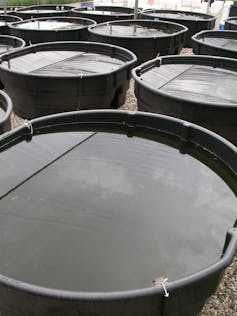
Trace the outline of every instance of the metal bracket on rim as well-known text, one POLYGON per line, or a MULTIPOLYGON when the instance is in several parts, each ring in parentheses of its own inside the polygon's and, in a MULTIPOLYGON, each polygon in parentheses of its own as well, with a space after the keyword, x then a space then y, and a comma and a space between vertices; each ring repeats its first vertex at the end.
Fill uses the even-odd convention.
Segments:
POLYGON ((158 286, 162 286, 164 293, 164 297, 168 298, 170 294, 169 293, 167 290, 166 285, 167 280, 168 282, 168 278, 160 277, 162 278, 160 278, 153 280, 152 285, 153 287, 158 286))
POLYGON ((33 135, 33 127, 31 123, 30 123, 26 120, 25 119, 24 124, 29 130, 30 131, 30 135, 33 135))

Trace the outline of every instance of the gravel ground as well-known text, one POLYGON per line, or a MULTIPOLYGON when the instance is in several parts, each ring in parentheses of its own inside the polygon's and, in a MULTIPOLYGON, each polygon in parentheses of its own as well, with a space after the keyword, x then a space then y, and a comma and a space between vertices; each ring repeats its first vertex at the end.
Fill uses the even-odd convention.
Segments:
MULTIPOLYGON (((218 288, 215 294, 208 299, 202 311, 199 316, 237 316, 237 255, 234 261, 230 267, 226 271, 224 275, 223 279, 218 288)), ((133 78, 131 81, 129 90, 128 90, 125 104, 120 108, 132 111, 136 111, 137 109, 136 98, 134 94, 134 83, 133 78)), ((11 118, 12 128, 23 124, 24 120, 20 118, 13 114, 11 118)), ((191 49, 184 49, 181 54, 191 54, 191 49)))

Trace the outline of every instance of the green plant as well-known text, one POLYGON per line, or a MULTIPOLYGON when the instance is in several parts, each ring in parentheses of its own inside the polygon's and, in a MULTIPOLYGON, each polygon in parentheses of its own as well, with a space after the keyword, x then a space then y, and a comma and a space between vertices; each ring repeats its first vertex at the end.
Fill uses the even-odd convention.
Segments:
MULTIPOLYGON (((11 7, 12 6, 25 6, 36 5, 53 4, 63 4, 67 3, 80 2, 80 0, 7 0, 6 3, 6 5, 11 7)), ((4 7, 4 1, 0 1, 0 6, 4 7)))

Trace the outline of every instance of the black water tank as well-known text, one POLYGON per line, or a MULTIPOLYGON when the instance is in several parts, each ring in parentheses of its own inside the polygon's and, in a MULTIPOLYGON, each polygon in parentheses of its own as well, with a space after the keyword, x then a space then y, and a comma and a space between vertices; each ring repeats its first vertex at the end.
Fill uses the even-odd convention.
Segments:
MULTIPOLYGON (((25 42, 23 39, 13 36, 5 35, 0 35, 0 55, 1 55, 10 51, 22 48, 24 47, 26 43, 25 42)), ((1 77, 0 79, 1 81, 1 77)))
POLYGON ((9 27, 9 23, 18 22, 16 21, 20 21, 23 20, 19 17, 12 15, 6 15, 2 14, 1 16, 0 14, 0 34, 4 35, 8 35, 10 34, 9 27))
POLYGON ((55 16, 66 16, 70 12, 73 7, 65 5, 59 4, 55 5, 45 5, 29 6, 21 8, 16 9, 15 14, 15 15, 19 16, 23 19, 27 19, 44 17, 55 16))
POLYGON ((129 86, 129 82, 131 75, 131 70, 136 61, 136 56, 131 52, 120 47, 106 44, 90 42, 57 42, 37 44, 19 50, 14 53, 9 53, 0 57, 0 77, 5 89, 12 99, 14 108, 17 115, 27 119, 54 113, 76 110, 99 108, 116 108, 122 105, 125 101, 126 92, 129 86))
POLYGON ((0 233, 0 290, 1 296, 0 313, 5 316, 25 315, 44 316, 112 316, 197 316, 207 298, 215 292, 225 269, 232 261, 237 249, 237 230, 233 225, 236 219, 237 169, 237 148, 219 136, 196 125, 172 118, 151 114, 121 111, 106 111, 100 110, 54 115, 32 121, 0 138, 0 206, 1 210, 0 233))
POLYGON ((148 111, 167 115, 183 119, 198 124, 216 132, 237 144, 237 91, 236 87, 237 73, 237 60, 219 57, 205 56, 168 56, 158 58, 148 62, 133 70, 133 75, 135 79, 135 93, 138 100, 138 109, 142 111, 148 111))
POLYGON ((12 104, 11 100, 9 97, 6 93, 0 90, 0 134, 1 134, 11 129, 11 122, 12 104))
POLYGON ((23 38, 27 44, 32 43, 32 44, 45 42, 60 41, 76 41, 80 40, 83 41, 89 39, 88 27, 97 23, 92 20, 74 17, 45 17, 41 18, 21 21, 22 22, 13 23, 9 26, 11 35, 17 36, 23 38))
POLYGON ((92 19, 96 21, 98 23, 102 23, 110 21, 119 20, 125 20, 130 19, 132 18, 134 14, 134 8, 115 6, 94 6, 96 7, 77 8, 73 8, 70 13, 74 16, 78 16, 80 17, 92 19))
POLYGON ((179 54, 183 46, 187 29, 187 28, 179 24, 169 22, 145 20, 125 20, 121 21, 112 21, 90 27, 89 31, 91 35, 91 40, 95 41, 108 43, 124 47, 132 51, 137 57, 139 64, 146 61, 154 58, 158 55, 179 54))
POLYGON ((236 17, 232 17, 228 18, 225 22, 225 27, 224 25, 225 30, 231 30, 236 31, 237 29, 237 15, 236 17))
POLYGON ((185 46, 192 47, 192 42, 191 37, 198 32, 205 30, 212 29, 215 27, 215 23, 216 17, 210 15, 197 12, 182 11, 174 10, 159 10, 153 9, 155 10, 146 10, 141 13, 142 18, 168 21, 182 24, 188 28, 188 33, 187 31, 186 37, 185 46))
POLYGON ((222 31, 203 31, 197 34, 192 37, 193 45, 193 51, 195 54, 206 55, 211 55, 227 57, 232 58, 237 58, 237 32, 233 31, 226 31, 220 30, 222 31))

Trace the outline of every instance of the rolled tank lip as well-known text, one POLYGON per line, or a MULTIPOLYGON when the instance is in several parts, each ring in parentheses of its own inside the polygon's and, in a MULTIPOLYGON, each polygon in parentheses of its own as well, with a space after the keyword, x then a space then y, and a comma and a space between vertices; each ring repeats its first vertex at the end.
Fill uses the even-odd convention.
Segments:
POLYGON ((76 78, 80 79, 92 77, 92 78, 104 76, 106 74, 112 74, 127 67, 129 65, 134 64, 137 60, 136 55, 130 51, 122 47, 114 45, 97 42, 77 41, 59 41, 57 42, 49 42, 36 44, 23 48, 19 49, 0 55, 0 67, 4 71, 9 72, 14 74, 26 76, 34 78, 48 78, 55 79, 76 78), (59 50, 63 46, 66 48, 74 47, 81 44, 81 49, 84 49, 88 53, 91 51, 86 50, 86 46, 95 45, 103 47, 107 47, 112 48, 122 51, 128 55, 132 59, 124 62, 121 66, 112 71, 94 74, 82 74, 78 73, 77 75, 51 75, 44 74, 38 75, 40 74, 26 73, 17 71, 3 67, 1 66, 1 62, 10 60, 12 56, 15 57, 23 56, 25 52, 30 53, 35 53, 41 51, 54 51, 49 48, 53 47, 51 46, 55 47, 55 51, 58 47, 59 50), (37 48, 41 48, 38 50, 37 48))
POLYGON ((9 26, 10 30, 12 28, 19 30, 31 31, 40 32, 64 32, 70 31, 72 30, 63 29, 57 30, 59 29, 31 29, 24 27, 26 28, 17 28, 16 25, 22 24, 26 24, 33 21, 46 21, 51 20, 55 21, 62 20, 67 20, 72 23, 74 19, 78 20, 78 22, 82 20, 85 21, 91 22, 91 24, 80 26, 73 30, 86 28, 89 26, 95 25, 98 23, 97 22, 91 19, 85 18, 76 17, 60 16, 50 16, 48 17, 44 17, 28 19, 25 20, 21 19, 21 21, 11 22, 11 24, 9 26))
POLYGON ((2 124, 8 120, 13 110, 13 107, 12 102, 10 98, 4 91, 0 90, 0 101, 4 102, 3 103, 3 105, 5 112, 5 113, 4 117, 0 119, 0 124, 2 124))
POLYGON ((167 98, 178 101, 182 101, 184 103, 189 103, 196 104, 200 107, 207 107, 231 109, 237 108, 237 100, 235 104, 217 103, 202 101, 191 100, 186 98, 179 97, 170 94, 163 91, 158 90, 151 87, 141 79, 138 73, 144 69, 144 73, 149 70, 156 66, 161 66, 164 64, 180 64, 179 59, 184 65, 185 63, 192 64, 200 65, 213 66, 223 68, 223 64, 226 62, 231 62, 236 64, 236 76, 237 74, 237 60, 233 58, 205 55, 196 55, 192 56, 182 55, 171 55, 167 56, 163 56, 155 58, 136 67, 132 71, 132 76, 137 82, 148 90, 149 90, 167 98), (165 62, 171 60, 171 63, 167 63, 165 62), (210 64, 210 60, 213 61, 210 64))
POLYGON ((92 33, 93 34, 105 37, 114 38, 119 38, 138 39, 149 39, 166 38, 173 37, 173 36, 182 34, 188 31, 188 28, 180 24, 172 22, 160 21, 156 21, 145 19, 130 19, 126 20, 122 20, 110 21, 91 26, 89 26, 88 31, 92 33), (144 23, 142 22, 154 24, 155 22, 166 25, 168 24, 173 25, 179 27, 180 30, 175 32, 171 34, 167 34, 160 36, 140 36, 134 37, 136 36, 123 36, 104 34, 98 33, 92 30, 101 26, 108 25, 112 25, 121 23, 125 23, 127 22, 134 22, 140 24, 144 23))
MULTIPOLYGON (((211 34, 215 35, 216 34, 231 34, 235 35, 235 39, 237 40, 237 32, 232 30, 220 30, 222 31, 214 30, 204 30, 192 36, 191 39, 198 44, 201 44, 207 47, 216 48, 223 51, 228 51, 235 52, 237 55, 237 50, 227 48, 211 44, 207 42, 204 43, 200 41, 205 35, 205 34, 209 35, 205 38, 208 38, 211 34)), ((218 36, 218 38, 221 38, 221 36, 218 36)), ((223 38, 225 38, 224 35, 223 38)))
MULTIPOLYGON (((1 18, 6 18, 4 17, 9 18, 11 19, 12 17, 14 20, 14 18, 18 20, 19 22, 23 20, 21 17, 14 15, 4 14, 0 14, 0 21, 2 19, 3 22, 5 20, 1 18)), ((7 21, 5 22, 12 23, 16 21, 11 21, 13 22, 9 21, 10 22, 7 21)))
MULTIPOLYGON (((26 44, 24 40, 22 38, 10 35, 0 35, 0 39, 3 38, 15 39, 17 41, 21 43, 21 45, 16 47, 15 47, 14 51, 19 50, 17 49, 22 49, 24 48, 26 44)), ((2 54, 0 54, 0 57, 6 54, 4 53, 2 54)))
MULTIPOLYGON (((124 135, 127 127, 145 127, 154 131, 161 131, 160 126, 154 123, 167 121, 170 129, 170 123, 174 123, 174 128, 173 133, 182 140, 189 129, 189 136, 187 141, 195 143, 198 136, 207 136, 211 142, 207 141, 208 146, 214 146, 217 152, 219 151, 231 153, 237 155, 237 148, 227 140, 211 131, 194 124, 178 119, 162 115, 142 112, 102 110, 88 110, 90 111, 70 112, 57 114, 43 117, 32 120, 21 126, 0 136, 0 148, 9 143, 25 137, 32 137, 51 127, 58 127, 64 125, 89 124, 93 123, 110 124, 115 122, 124 128, 124 135), (144 118, 145 122, 141 123, 144 118), (148 125, 150 122, 152 126, 148 125), (220 142, 222 148, 220 149, 220 142)), ((43 297, 59 299, 90 301, 90 300, 99 301, 109 301, 134 298, 165 293, 163 287, 159 286, 131 290, 111 292, 88 292, 61 290, 39 286, 16 280, 0 274, 0 284, 4 285, 7 287, 43 297)), ((199 271, 179 279, 166 283, 167 290, 171 291, 205 279, 208 275, 212 275, 223 271, 232 261, 237 250, 237 220, 233 228, 229 228, 227 231, 226 241, 221 258, 216 262, 199 271)), ((237 174, 237 166, 235 166, 235 174, 237 174)))
MULTIPOLYGON (((184 21, 193 21, 197 22, 206 21, 211 21, 216 20, 216 17, 214 15, 202 13, 201 12, 191 11, 173 10, 168 10, 162 9, 164 10, 154 9, 148 9, 141 12, 143 15, 147 15, 150 16, 149 13, 157 13, 157 18, 159 18, 159 13, 174 13, 172 14, 179 13, 185 13, 193 15, 195 15, 201 19, 196 20, 195 18, 191 19, 188 19, 184 17, 179 17, 177 14, 177 17, 164 17, 171 20, 172 19, 176 20, 178 19, 184 21), (202 16, 203 18, 202 20, 201 18, 202 16)), ((155 17, 154 15, 153 17, 155 17)))

